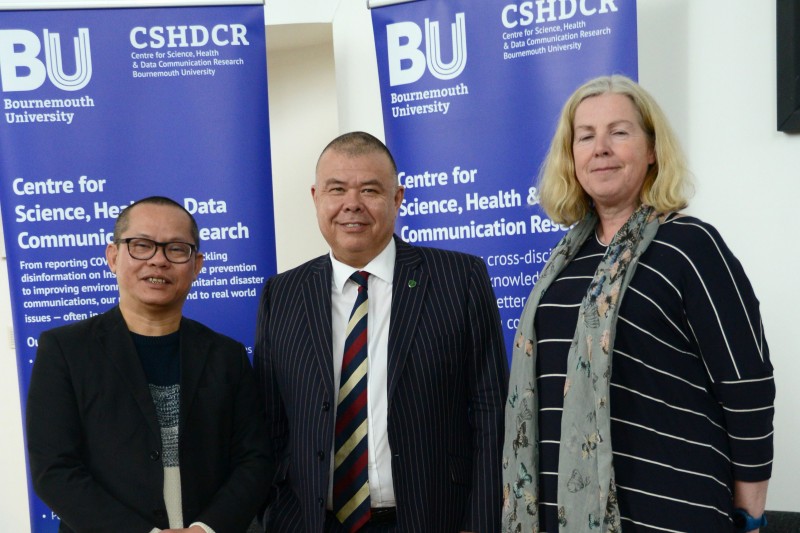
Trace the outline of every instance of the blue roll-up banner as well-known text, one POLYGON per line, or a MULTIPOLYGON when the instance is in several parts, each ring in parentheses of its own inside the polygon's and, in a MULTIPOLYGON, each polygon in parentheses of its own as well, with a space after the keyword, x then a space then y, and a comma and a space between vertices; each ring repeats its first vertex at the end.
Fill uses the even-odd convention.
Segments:
MULTIPOLYGON (((166 195, 183 204, 198 220, 205 263, 184 310, 185 314, 243 342, 251 352, 254 340, 257 300, 261 285, 276 269, 268 116, 264 11, 261 4, 196 7, 4 11, 0 20, 0 80, 2 92, 2 119, 0 123, 0 195, 22 401, 24 407, 38 336, 43 331, 109 310, 117 301, 117 282, 106 266, 104 254, 117 214, 134 200, 151 195, 166 195)), ((31 520, 34 533, 57 531, 58 518, 31 492, 31 520)))
POLYGON ((406 189, 396 228, 401 238, 411 243, 460 250, 482 256, 487 263, 500 312, 510 358, 513 337, 524 303, 552 249, 567 229, 552 222, 539 207, 535 179, 550 142, 561 107, 573 90, 592 77, 616 72, 637 79, 636 5, 634 0, 557 0, 510 2, 479 0, 423 0, 372 9, 386 142, 398 162, 399 181, 406 189))

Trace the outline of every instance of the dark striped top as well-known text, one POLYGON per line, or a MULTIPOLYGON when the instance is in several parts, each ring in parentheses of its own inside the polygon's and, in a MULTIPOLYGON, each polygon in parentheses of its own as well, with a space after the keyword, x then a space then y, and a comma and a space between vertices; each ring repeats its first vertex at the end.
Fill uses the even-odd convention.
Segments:
MULTIPOLYGON (((773 450, 774 383, 757 300, 741 266, 713 227, 694 218, 673 216, 659 228, 655 239, 644 253, 621 304, 616 330, 610 398, 612 448, 623 531, 731 531, 733 480, 758 481, 770 478, 773 450)), ((595 238, 589 238, 577 255, 545 293, 536 314, 535 326, 538 343, 537 376, 540 405, 540 531, 557 532, 557 479, 561 413, 567 358, 581 301, 606 248, 595 238)))

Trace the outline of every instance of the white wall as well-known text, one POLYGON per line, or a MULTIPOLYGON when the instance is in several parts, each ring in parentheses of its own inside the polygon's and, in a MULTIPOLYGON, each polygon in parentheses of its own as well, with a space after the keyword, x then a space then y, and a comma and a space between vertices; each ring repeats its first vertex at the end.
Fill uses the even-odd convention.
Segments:
MULTIPOLYGON (((776 456, 768 502, 770 509, 800 511, 793 480, 800 468, 800 456, 793 451, 793 431, 800 431, 800 387, 793 386, 792 376, 800 375, 800 337, 792 333, 800 313, 793 307, 800 294, 790 275, 800 259, 789 208, 800 192, 797 160, 800 155, 800 135, 787 135, 775 131, 775 2, 744 0, 642 0, 638 1, 640 82, 658 98, 682 141, 697 181, 697 192, 689 211, 715 225, 744 265, 760 299, 778 387, 776 407, 776 456)), ((370 19, 365 0, 267 0, 267 24, 332 23, 333 54, 335 58, 335 91, 330 69, 330 45, 303 40, 303 47, 270 53, 269 66, 271 128, 279 270, 283 270, 325 251, 324 242, 320 239, 308 189, 319 150, 339 132, 361 129, 382 136, 382 123, 370 19)), ((15 356, 5 340, 0 340, 0 480, 0 531, 28 531, 27 505, 15 356)), ((2 269, 0 284, 0 322, 9 332, 11 322, 6 270, 2 269)))
POLYGON ((800 430, 800 389, 792 379, 800 373, 800 340, 795 331, 800 313, 795 306, 800 295, 794 270, 800 263, 800 252, 794 232, 798 227, 792 216, 800 188, 798 165, 800 135, 789 135, 776 131, 776 63, 775 2, 688 0, 645 0, 639 2, 640 82, 658 98, 681 138, 696 179, 697 193, 688 211, 714 224, 743 264, 759 298, 776 378, 775 459, 767 506, 774 509, 800 511, 795 484, 800 462, 794 443, 795 432, 800 430))
POLYGON ((0 505, 0 531, 26 532, 30 529, 28 511, 27 485, 25 456, 23 445, 22 424, 16 358, 16 351, 14 350, 10 298, 8 286, 8 272, 4 256, 0 270, 0 429, 0 505))
POLYGON ((311 200, 310 187, 314 181, 316 160, 323 147, 338 134, 337 97, 331 23, 310 24, 290 24, 267 26, 268 66, 268 87, 270 103, 270 120, 276 241, 278 270, 282 271, 326 252, 328 248, 319 231, 315 231, 315 210, 311 200), (305 46, 288 46, 299 33, 309 40, 305 46))

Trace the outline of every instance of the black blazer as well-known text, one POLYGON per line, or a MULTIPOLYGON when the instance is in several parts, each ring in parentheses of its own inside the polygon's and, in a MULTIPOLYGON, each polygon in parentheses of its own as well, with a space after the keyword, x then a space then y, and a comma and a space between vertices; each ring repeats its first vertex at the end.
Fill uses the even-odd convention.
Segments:
MULTIPOLYGON (((27 406, 27 434, 32 482, 37 494, 62 518, 62 531, 127 532, 145 533, 154 527, 168 528, 163 489, 160 427, 144 373, 120 309, 115 309, 72 325, 46 331, 41 335, 30 384, 27 406)), ((244 532, 266 497, 265 477, 271 476, 265 448, 265 428, 252 370, 243 345, 185 317, 180 324, 181 375, 180 390, 179 453, 184 521, 187 525, 195 521, 206 523, 218 533, 244 532)))
MULTIPOLYGON (((501 485, 500 472, 508 369, 498 310, 485 266, 480 258, 460 253, 408 245, 396 238, 397 247, 388 348, 388 436, 392 453, 392 467, 399 531, 448 533, 459 531, 492 532, 500 530, 501 485)), ((257 333, 255 364, 266 405, 272 457, 278 468, 267 516, 267 532, 323 532, 335 420, 331 330, 331 289, 332 267, 328 254, 268 280, 263 290, 257 333)))

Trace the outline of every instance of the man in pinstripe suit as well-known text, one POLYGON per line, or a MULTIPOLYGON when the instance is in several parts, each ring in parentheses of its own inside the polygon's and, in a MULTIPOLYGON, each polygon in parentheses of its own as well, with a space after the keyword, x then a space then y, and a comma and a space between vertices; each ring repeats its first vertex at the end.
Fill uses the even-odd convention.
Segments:
POLYGON ((316 181, 311 190, 321 231, 332 252, 268 280, 263 290, 254 359, 267 411, 271 453, 277 472, 265 518, 266 532, 397 531, 419 533, 496 532, 500 526, 500 459, 508 370, 498 311, 483 260, 467 254, 408 245, 392 235, 404 191, 397 183, 395 162, 383 143, 367 133, 355 132, 339 136, 324 149, 317 164, 316 181), (359 290, 349 278, 356 270, 368 273, 368 322, 367 422, 369 506, 365 526, 343 527, 333 508, 334 438, 347 317, 359 290))

